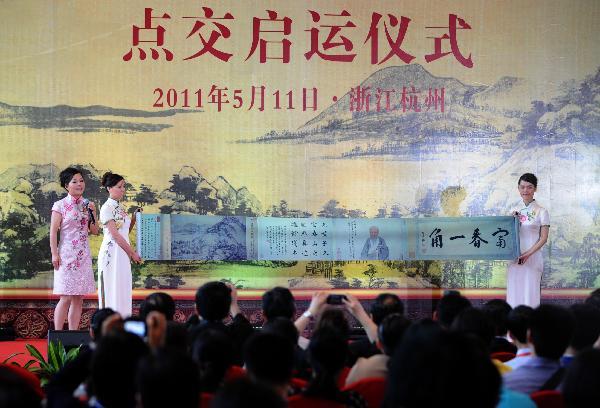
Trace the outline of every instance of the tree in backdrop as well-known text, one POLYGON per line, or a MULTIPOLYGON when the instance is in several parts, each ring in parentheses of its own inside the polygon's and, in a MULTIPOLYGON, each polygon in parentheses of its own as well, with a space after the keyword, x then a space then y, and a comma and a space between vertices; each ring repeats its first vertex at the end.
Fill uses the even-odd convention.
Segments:
POLYGON ((350 286, 344 273, 343 269, 339 268, 335 268, 333 277, 329 281, 333 288, 339 289, 343 289, 351 287, 350 286))
POLYGON ((364 275, 368 278, 367 282, 367 286, 369 289, 373 289, 380 288, 384 283, 384 279, 379 277, 374 276, 378 273, 378 272, 374 264, 368 264, 367 266, 367 270, 363 272, 363 276, 364 275))
POLYGON ((599 282, 597 282, 600 275, 600 235, 588 233, 583 239, 577 250, 571 259, 571 263, 573 267, 578 269, 576 280, 577 287, 586 288, 597 287, 599 282))
POLYGON ((138 191, 134 195, 131 200, 136 202, 137 206, 141 207, 158 203, 158 198, 157 194, 149 185, 141 184, 138 191))

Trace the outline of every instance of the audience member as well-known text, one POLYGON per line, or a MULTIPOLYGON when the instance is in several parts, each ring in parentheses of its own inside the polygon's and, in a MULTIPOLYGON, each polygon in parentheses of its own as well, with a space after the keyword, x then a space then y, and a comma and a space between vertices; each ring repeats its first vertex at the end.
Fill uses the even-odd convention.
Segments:
POLYGON ((510 342, 507 338, 508 329, 507 324, 508 315, 512 311, 512 307, 503 299, 494 299, 485 303, 482 309, 484 313, 488 316, 494 327, 495 336, 491 344, 490 349, 491 353, 502 352, 507 352, 516 354, 517 350, 517 346, 510 342))
POLYGON ((561 360, 563 366, 568 367, 575 356, 584 349, 592 347, 594 343, 600 336, 600 309, 590 304, 576 304, 569 307, 574 317, 574 331, 570 344, 561 360))
MULTIPOLYGON (((486 313, 479 309, 470 307, 461 311, 455 318, 451 326, 451 330, 475 337, 480 342, 482 347, 487 350, 489 355, 494 338, 495 329, 493 324, 486 313)), ((502 375, 512 370, 507 366, 497 359, 492 359, 492 361, 502 375)))
POLYGON ((310 374, 310 367, 308 363, 306 352, 298 343, 299 335, 296 327, 292 321, 283 317, 277 317, 266 322, 263 327, 263 332, 277 334, 287 339, 293 347, 294 351, 294 376, 303 379, 308 378, 310 374))
POLYGON ((309 344, 308 351, 309 361, 313 370, 313 374, 306 389, 299 395, 294 396, 290 398, 290 405, 291 407, 300 405, 302 401, 313 399, 325 400, 329 401, 333 404, 343 404, 349 407, 364 407, 365 403, 361 396, 352 391, 341 391, 338 386, 338 378, 344 367, 347 356, 348 348, 347 339, 344 338, 340 331, 330 326, 326 326, 314 332, 309 344))
POLYGON ((296 310, 294 297, 289 289, 282 287, 276 287, 265 292, 262 297, 262 308, 265 321, 269 321, 278 317, 283 317, 292 320, 294 317, 296 310))
POLYGON ((451 291, 445 294, 439 301, 435 312, 434 313, 434 320, 439 321, 442 326, 449 329, 455 317, 463 310, 471 306, 471 302, 457 291, 451 291))
POLYGON ((245 366, 249 376, 253 381, 264 384, 272 388, 283 398, 287 398, 289 394, 289 386, 292 376, 294 361, 294 352, 293 345, 285 337, 272 333, 256 333, 247 341, 244 350, 244 356, 245 366))
POLYGON ((570 365, 566 373, 563 385, 562 390, 567 408, 587 408, 593 406, 597 406, 600 401, 600 350, 596 349, 587 349, 578 353, 570 365))
POLYGON ((261 384, 257 384, 246 378, 240 378, 225 385, 216 395, 211 405, 212 408, 231 408, 250 407, 273 408, 283 408, 287 407, 286 401, 273 390, 267 386, 261 384))
POLYGON ((378 331, 379 345, 384 354, 376 354, 366 358, 360 357, 353 366, 346 379, 346 386, 365 378, 383 377, 387 377, 388 369, 387 367, 390 356, 392 356, 406 329, 410 326, 410 322, 401 314, 391 314, 384 318, 378 327, 378 331))
POLYGON ((564 374, 564 370, 560 365, 560 359, 570 342, 574 327, 574 318, 569 310, 558 306, 542 304, 533 311, 530 321, 530 328, 528 334, 528 339, 533 355, 529 360, 514 370, 504 375, 504 383, 507 388, 528 394, 537 391, 551 389, 555 389, 560 383, 564 374))
POLYGON ((157 311, 163 313, 168 321, 172 321, 174 317, 176 309, 175 303, 173 299, 169 294, 162 292, 156 292, 147 296, 141 305, 140 310, 140 316, 143 320, 152 311, 157 311))
POLYGON ((197 408, 199 403, 198 370, 190 357, 179 352, 159 351, 158 353, 144 357, 139 364, 137 372, 137 382, 142 408, 161 408, 171 406, 180 408, 197 408))
POLYGON ((91 387, 93 398, 91 406, 110 408, 129 408, 135 405, 135 397, 136 391, 135 378, 139 361, 149 353, 149 348, 139 336, 123 331, 114 330, 103 336, 99 342, 92 358, 91 367, 91 387))
MULTIPOLYGON (((404 315, 404 305, 397 295, 389 293, 382 293, 377 296, 371 306, 369 316, 375 325, 379 326, 385 317, 392 314, 404 315)), ((381 353, 375 342, 371 342, 367 335, 363 338, 352 342, 349 347, 350 358, 349 359, 350 364, 354 364, 359 357, 367 358, 381 353)))
POLYGON ((600 288, 596 289, 590 293, 589 297, 585 300, 585 303, 596 307, 600 309, 600 288))
POLYGON ((40 408, 43 397, 43 393, 39 384, 39 380, 26 370, 20 367, 14 366, 7 364, 0 364, 0 407, 7 408, 40 408))
POLYGON ((527 333, 529 329, 530 319, 534 309, 529 306, 521 305, 512 309, 507 318, 508 336, 517 347, 516 357, 505 363, 508 366, 513 370, 520 366, 531 358, 532 354, 527 338, 527 333))
POLYGON ((202 392, 211 393, 215 393, 223 383, 226 374, 233 362, 233 352, 234 348, 230 337, 220 330, 206 329, 199 334, 195 339, 191 349, 192 358, 196 363, 198 367, 200 388, 202 392))
POLYGON ((253 332, 253 328, 247 318, 242 314, 237 301, 237 291, 235 287, 218 281, 213 281, 202 285, 197 291, 195 299, 196 303, 196 310, 201 319, 198 323, 190 327, 190 332, 191 342, 202 331, 209 328, 222 331, 228 335, 231 339, 234 347, 234 351, 233 355, 235 364, 242 364, 242 348, 244 343, 253 332), (233 320, 229 325, 225 325, 223 321, 230 314, 233 320))
POLYGON ((410 408, 450 406, 448 407, 478 408, 495 407, 499 400, 501 381, 500 375, 489 358, 487 349, 482 347, 481 342, 461 333, 441 330, 429 322, 411 326, 405 333, 402 341, 391 360, 385 398, 383 406, 410 408))

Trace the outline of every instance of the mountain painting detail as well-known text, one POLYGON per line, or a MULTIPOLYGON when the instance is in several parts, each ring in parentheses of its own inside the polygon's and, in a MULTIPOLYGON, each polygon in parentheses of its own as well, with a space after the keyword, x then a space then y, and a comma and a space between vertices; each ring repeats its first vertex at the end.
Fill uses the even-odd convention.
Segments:
POLYGON ((219 260, 234 261, 247 259, 246 248, 246 221, 244 217, 229 216, 225 217, 184 215, 172 215, 171 220, 171 260, 188 260, 192 259, 209 260, 219 260))

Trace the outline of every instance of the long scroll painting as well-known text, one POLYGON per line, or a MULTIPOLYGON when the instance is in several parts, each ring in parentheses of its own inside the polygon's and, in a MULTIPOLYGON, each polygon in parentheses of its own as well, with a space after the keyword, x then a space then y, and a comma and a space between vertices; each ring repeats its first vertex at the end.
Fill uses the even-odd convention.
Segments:
POLYGON ((139 214, 137 239, 140 255, 146 260, 276 260, 280 261, 349 260, 420 260, 443 259, 504 260, 515 259, 519 253, 517 220, 513 217, 472 217, 397 219, 298 218, 217 216, 160 214, 139 214))

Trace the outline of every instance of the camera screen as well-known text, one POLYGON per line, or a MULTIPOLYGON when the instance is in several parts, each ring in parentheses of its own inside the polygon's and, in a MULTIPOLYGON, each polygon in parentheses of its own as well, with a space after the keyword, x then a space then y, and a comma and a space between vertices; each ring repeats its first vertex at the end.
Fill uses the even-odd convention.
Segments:
POLYGON ((124 329, 128 332, 135 334, 140 337, 145 337, 146 331, 145 322, 139 321, 126 321, 124 324, 124 329))

